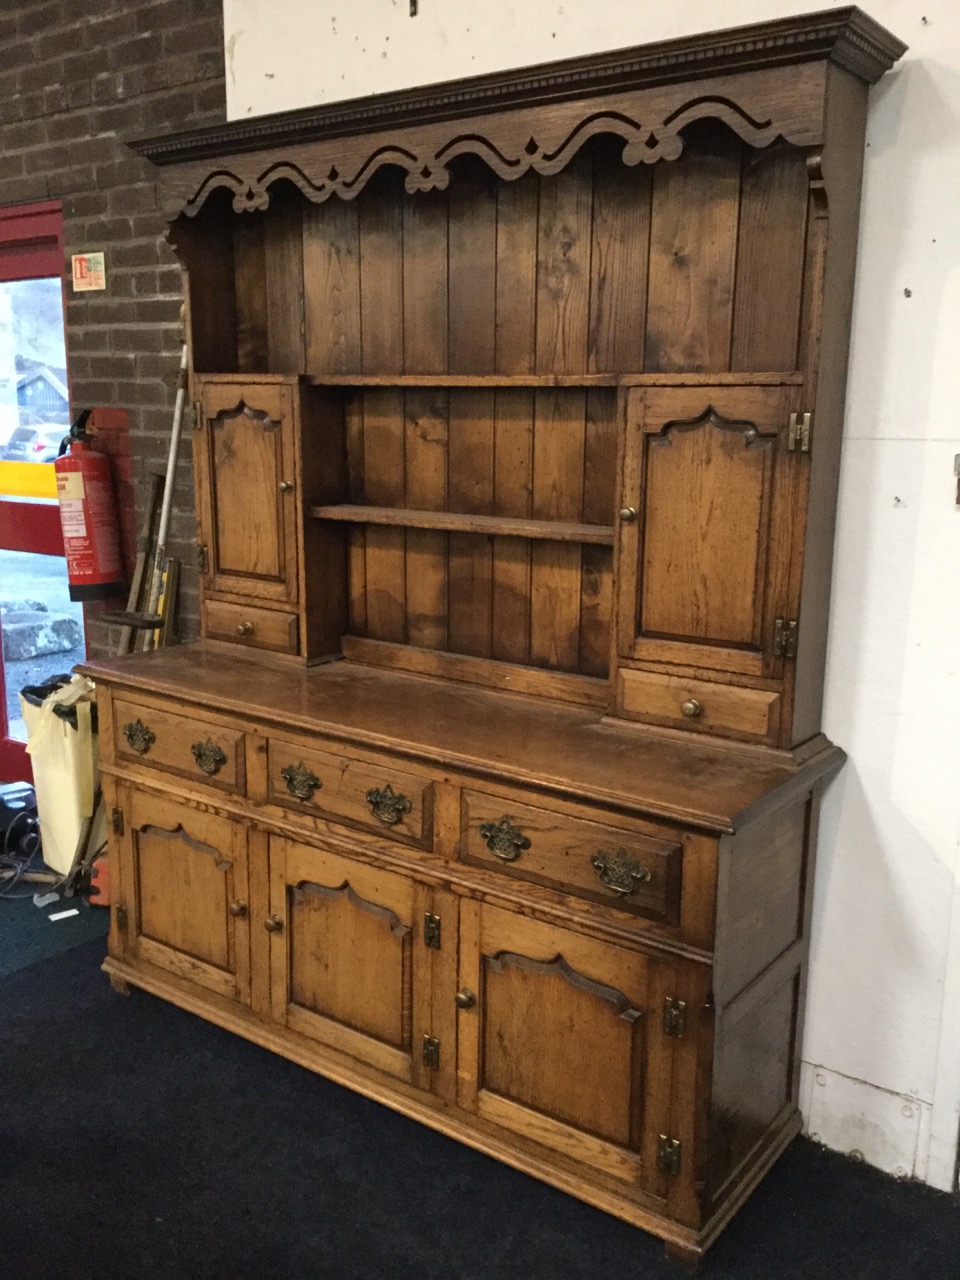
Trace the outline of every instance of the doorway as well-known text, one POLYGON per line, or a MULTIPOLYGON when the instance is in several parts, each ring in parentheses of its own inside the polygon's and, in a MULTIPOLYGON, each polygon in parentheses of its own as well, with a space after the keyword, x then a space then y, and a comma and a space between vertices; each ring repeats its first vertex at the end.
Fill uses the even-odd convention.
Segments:
POLYGON ((0 209, 0 782, 31 779, 19 702, 20 688, 38 684, 70 668, 85 657, 82 607, 69 601, 53 463, 71 421, 65 351, 62 212, 58 201, 0 209))

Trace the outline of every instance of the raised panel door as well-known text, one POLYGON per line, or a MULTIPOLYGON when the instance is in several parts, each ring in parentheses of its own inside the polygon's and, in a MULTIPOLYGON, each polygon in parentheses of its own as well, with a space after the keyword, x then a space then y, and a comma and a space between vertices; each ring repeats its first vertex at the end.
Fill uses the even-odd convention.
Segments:
POLYGON ((224 997, 244 1003, 250 1000, 250 975, 247 834, 243 825, 174 801, 123 788, 124 831, 121 846, 125 917, 123 957, 145 961, 224 997))
POLYGON ((343 856, 278 837, 270 837, 270 906, 272 997, 273 1017, 290 1029, 406 1082, 430 1087, 422 1050, 423 1036, 431 1032, 429 968, 420 927, 428 904, 426 890, 412 879, 363 865, 343 856))
POLYGON ((458 1104, 481 1117, 642 1191, 664 1195, 663 1175, 657 1167, 657 1141, 668 1121, 671 1090, 672 1041, 664 1036, 656 1018, 675 979, 676 964, 651 960, 638 952, 491 906, 465 901, 462 906, 460 946, 461 1007, 458 1032, 458 1104))
POLYGON ((195 447, 201 541, 206 550, 203 577, 205 591, 289 604, 298 603, 296 542, 297 496, 292 388, 279 383, 251 384, 204 382, 201 389, 202 419, 196 432, 195 447))
POLYGON ((620 589, 618 647, 622 658, 772 678, 782 674, 782 655, 775 652, 775 619, 795 619, 809 460, 801 450, 788 448, 790 416, 801 408, 801 386, 785 383, 770 385, 704 385, 631 389, 627 396, 625 457, 620 524, 620 589))

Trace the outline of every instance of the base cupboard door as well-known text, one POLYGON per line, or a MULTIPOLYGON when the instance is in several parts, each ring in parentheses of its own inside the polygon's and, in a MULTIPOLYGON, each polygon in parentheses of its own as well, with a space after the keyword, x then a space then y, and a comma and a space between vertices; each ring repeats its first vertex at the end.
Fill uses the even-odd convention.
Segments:
POLYGON ((662 1171, 657 1168, 659 1139, 668 1119, 671 1087, 671 1041, 662 1035, 662 1010, 675 965, 653 961, 639 953, 495 907, 465 901, 461 913, 459 1019, 459 1103, 483 1118, 635 1187, 660 1196, 664 1191, 662 1171))
POLYGON ((361 864, 343 856, 278 837, 270 837, 270 916, 266 923, 271 935, 272 1012, 275 1019, 291 1030, 405 1082, 429 1088, 422 1042, 430 1027, 429 978, 421 927, 427 903, 425 889, 410 878, 361 864))
POLYGON ((121 840, 123 902, 124 959, 145 961, 228 999, 250 1003, 250 975, 247 834, 243 825, 179 802, 124 788, 123 799, 124 833, 121 840))

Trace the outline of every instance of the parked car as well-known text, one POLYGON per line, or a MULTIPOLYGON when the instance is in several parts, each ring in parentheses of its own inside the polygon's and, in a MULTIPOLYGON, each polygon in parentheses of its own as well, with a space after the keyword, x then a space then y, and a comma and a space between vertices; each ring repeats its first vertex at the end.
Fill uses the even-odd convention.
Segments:
POLYGON ((33 427, 19 426, 13 431, 0 455, 0 459, 7 461, 49 462, 58 456, 61 441, 68 432, 66 427, 49 427, 42 429, 33 427))

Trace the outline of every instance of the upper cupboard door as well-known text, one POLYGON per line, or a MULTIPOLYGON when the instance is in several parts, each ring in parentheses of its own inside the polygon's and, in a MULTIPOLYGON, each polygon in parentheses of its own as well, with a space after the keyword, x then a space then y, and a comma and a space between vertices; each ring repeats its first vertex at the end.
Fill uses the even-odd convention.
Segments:
POLYGON ((790 448, 790 419, 801 407, 801 386, 792 384, 633 388, 628 392, 620 537, 619 651, 622 657, 773 678, 781 674, 782 660, 774 651, 776 618, 796 618, 809 460, 799 447, 790 448))
POLYGON ((203 418, 197 440, 198 503, 206 560, 204 583, 207 590, 293 604, 297 601, 295 454, 291 388, 275 384, 207 384, 202 389, 203 418))

